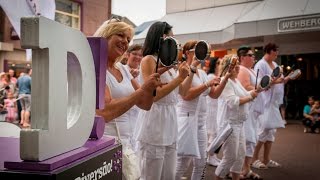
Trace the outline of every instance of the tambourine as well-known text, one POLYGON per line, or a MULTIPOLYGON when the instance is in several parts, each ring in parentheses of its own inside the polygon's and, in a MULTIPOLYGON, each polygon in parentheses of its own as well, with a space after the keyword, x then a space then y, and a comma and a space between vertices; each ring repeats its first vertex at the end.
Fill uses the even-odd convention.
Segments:
POLYGON ((231 72, 233 70, 236 65, 238 61, 238 57, 234 55, 235 56, 232 56, 230 60, 226 66, 224 68, 220 75, 221 78, 222 76, 227 68, 228 68, 228 72, 231 72))
POLYGON ((297 69, 295 70, 287 76, 292 80, 296 79, 297 78, 301 75, 301 70, 299 69, 297 69))
POLYGON ((210 47, 209 45, 206 41, 202 40, 201 40, 196 44, 195 49, 195 57, 200 61, 202 61, 208 58, 209 57, 211 52, 210 51, 210 47))
POLYGON ((279 66, 278 66, 274 69, 273 70, 271 76, 275 78, 279 78, 281 75, 281 70, 279 66))
POLYGON ((259 84, 259 88, 263 90, 265 90, 269 88, 271 84, 272 80, 271 76, 267 75, 266 75, 262 77, 259 84))
POLYGON ((163 66, 167 66, 167 67, 172 65, 177 64, 178 51, 179 49, 178 47, 179 45, 176 40, 172 37, 166 37, 161 44, 160 49, 159 55, 160 61, 160 62, 163 66))

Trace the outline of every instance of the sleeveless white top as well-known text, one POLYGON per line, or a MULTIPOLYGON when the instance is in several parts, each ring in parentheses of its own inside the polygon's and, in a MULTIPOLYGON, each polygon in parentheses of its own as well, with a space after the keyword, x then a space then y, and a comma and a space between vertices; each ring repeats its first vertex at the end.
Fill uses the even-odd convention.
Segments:
MULTIPOLYGON (((155 101, 149 111, 141 110, 140 111, 138 116, 138 120, 135 129, 134 134, 134 138, 139 141, 143 143, 160 146, 168 146, 176 143, 177 139, 177 133, 178 131, 177 122, 176 105, 178 101, 178 87, 172 91, 167 95, 156 102, 155 101)), ((161 82, 168 83, 174 79, 177 75, 174 69, 171 68, 160 76, 161 82)), ((153 56, 153 57, 156 62, 156 57, 153 56)), ((140 81, 143 81, 142 77, 140 81)))
MULTIPOLYGON (((192 100, 188 101, 183 100, 181 96, 178 96, 178 100, 177 109, 178 113, 184 113, 195 114, 197 108, 199 110, 198 114, 205 114, 207 109, 205 96, 206 97, 209 94, 210 90, 209 88, 197 97, 192 100), (198 108, 196 107, 199 106, 198 108)), ((199 77, 197 74, 194 74, 192 82, 191 87, 196 87, 203 84, 208 81, 207 75, 203 70, 199 69, 198 70, 199 77)))
MULTIPOLYGON (((135 113, 135 108, 139 108, 134 106, 133 107, 123 114, 122 115, 107 123, 106 124, 105 132, 104 134, 106 135, 113 136, 117 137, 117 133, 116 129, 115 120, 117 121, 117 125, 119 129, 120 135, 121 140, 123 145, 127 145, 129 143, 134 146, 132 139, 133 132, 135 124, 134 123, 137 117, 137 113, 135 113)), ((115 65, 117 69, 121 72, 123 78, 121 82, 118 82, 116 78, 107 70, 106 79, 106 83, 109 87, 111 92, 111 97, 115 99, 116 98, 120 98, 125 97, 129 95, 135 91, 132 85, 131 80, 133 77, 125 66, 119 62, 118 61, 115 65)))

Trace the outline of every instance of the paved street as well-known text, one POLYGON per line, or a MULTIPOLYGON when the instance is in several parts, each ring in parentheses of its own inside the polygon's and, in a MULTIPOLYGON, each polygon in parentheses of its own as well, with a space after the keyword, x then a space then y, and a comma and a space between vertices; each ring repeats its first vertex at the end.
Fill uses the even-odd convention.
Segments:
MULTIPOLYGON (((279 163, 283 166, 281 168, 277 168, 265 170, 260 170, 252 169, 256 172, 266 180, 315 180, 320 179, 320 170, 319 166, 320 162, 320 134, 303 133, 303 127, 299 121, 295 120, 293 121, 289 121, 285 129, 279 129, 276 138, 271 154, 272 154, 271 158, 279 163)), ((211 166, 207 166, 207 170, 206 179, 213 179, 213 175, 215 168, 211 166)), ((190 179, 191 169, 189 169, 186 179, 190 179)))

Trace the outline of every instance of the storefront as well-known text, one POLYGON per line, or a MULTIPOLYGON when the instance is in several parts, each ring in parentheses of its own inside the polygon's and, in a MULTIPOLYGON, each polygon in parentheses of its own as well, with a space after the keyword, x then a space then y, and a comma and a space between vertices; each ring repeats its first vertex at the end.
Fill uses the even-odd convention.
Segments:
MULTIPOLYGON (((290 115, 294 118, 296 116, 300 117, 302 108, 306 100, 308 95, 320 96, 320 87, 319 78, 320 58, 320 1, 316 0, 303 1, 297 0, 231 0, 227 1, 217 0, 204 0, 200 1, 182 0, 167 0, 167 14, 159 21, 165 21, 172 25, 175 38, 182 44, 191 39, 198 40, 205 40, 210 44, 214 54, 234 53, 239 46, 244 45, 251 46, 256 54, 256 58, 260 59, 263 55, 262 49, 264 45, 270 42, 276 43, 279 47, 279 57, 277 61, 284 67, 286 73, 292 68, 300 68, 302 72, 302 76, 297 80, 288 83, 287 88, 289 90, 288 110, 300 113, 290 115), (294 98, 290 99, 291 90, 294 89, 295 94, 294 98)), ((134 37, 134 43, 143 43, 148 30, 147 29, 134 37)))

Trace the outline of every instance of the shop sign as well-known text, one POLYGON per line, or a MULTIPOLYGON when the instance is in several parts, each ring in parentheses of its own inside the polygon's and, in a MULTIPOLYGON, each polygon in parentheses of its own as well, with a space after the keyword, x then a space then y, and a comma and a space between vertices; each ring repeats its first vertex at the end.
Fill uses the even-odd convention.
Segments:
POLYGON ((320 15, 315 15, 313 16, 306 16, 302 17, 290 18, 282 19, 278 20, 278 32, 297 31, 315 29, 320 29, 320 15))

